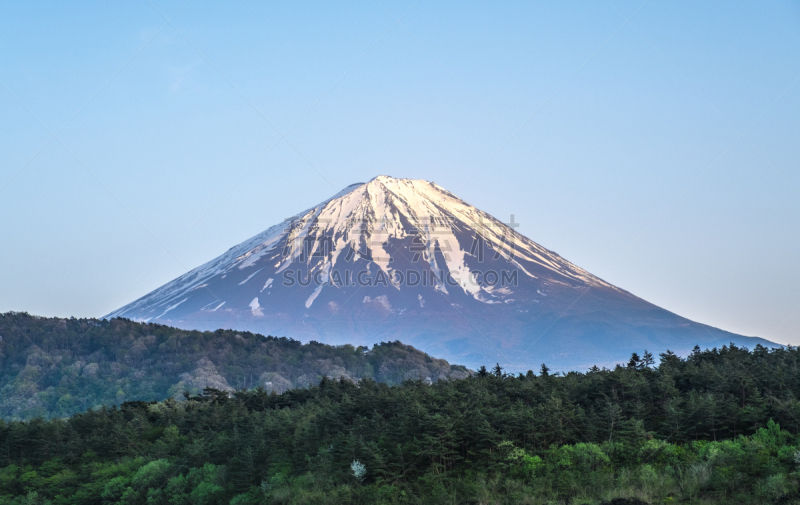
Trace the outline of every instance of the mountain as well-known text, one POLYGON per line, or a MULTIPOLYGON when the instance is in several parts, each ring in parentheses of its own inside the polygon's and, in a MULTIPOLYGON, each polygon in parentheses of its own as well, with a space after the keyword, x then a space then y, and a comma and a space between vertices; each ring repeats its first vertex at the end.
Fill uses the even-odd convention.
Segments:
POLYGON ((613 365, 640 351, 688 353, 694 346, 715 347, 733 342, 740 346, 775 345, 762 339, 741 336, 686 319, 645 301, 597 277, 516 232, 514 223, 505 223, 472 206, 433 182, 379 176, 366 183, 352 184, 333 197, 274 226, 135 301, 105 316, 165 324, 188 329, 231 328, 336 344, 366 345, 379 341, 399 340, 434 355, 472 367, 499 363, 513 371, 524 371, 544 362, 557 369, 581 369, 597 364, 613 365))
POLYGON ((354 382, 367 378, 391 385, 399 384, 407 379, 418 379, 430 383, 443 379, 466 378, 470 372, 463 367, 433 358, 407 345, 396 342, 379 344, 370 349, 348 345, 331 346, 313 342, 303 345, 299 341, 230 330, 208 332, 188 331, 151 323, 143 324, 121 319, 112 320, 43 318, 21 313, 0 313, 0 419, 22 419, 64 417, 93 408, 131 401, 155 401, 173 397, 182 398, 182 393, 201 394, 206 387, 226 391, 251 389, 259 386, 268 392, 282 393, 290 389, 318 385, 323 377, 354 382))

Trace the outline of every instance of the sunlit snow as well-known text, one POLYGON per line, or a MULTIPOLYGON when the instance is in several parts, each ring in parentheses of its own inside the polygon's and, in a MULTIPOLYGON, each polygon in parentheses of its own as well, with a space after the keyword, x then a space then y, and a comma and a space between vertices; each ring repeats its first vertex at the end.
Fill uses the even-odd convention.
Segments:
POLYGON ((251 311, 254 316, 263 316, 263 312, 259 304, 258 299, 257 297, 253 299, 249 305, 251 311))

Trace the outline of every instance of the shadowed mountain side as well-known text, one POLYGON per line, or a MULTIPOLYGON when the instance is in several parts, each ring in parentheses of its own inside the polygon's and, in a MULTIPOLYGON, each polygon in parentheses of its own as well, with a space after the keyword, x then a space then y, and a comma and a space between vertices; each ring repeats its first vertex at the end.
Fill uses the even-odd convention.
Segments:
POLYGON ((584 370, 594 365, 611 367, 628 359, 631 353, 646 349, 655 354, 670 350, 681 356, 688 355, 696 345, 703 349, 719 348, 732 342, 738 346, 752 349, 759 344, 767 348, 780 346, 764 339, 742 336, 691 321, 632 296, 613 297, 597 288, 582 294, 569 291, 572 301, 580 297, 566 313, 557 309, 570 304, 556 301, 522 311, 507 307, 455 307, 434 298, 426 308, 412 308, 401 313, 383 310, 379 302, 364 302, 361 293, 350 297, 336 311, 317 316, 307 315, 297 322, 288 311, 262 316, 226 313, 218 317, 205 313, 193 314, 188 323, 179 319, 172 323, 179 327, 209 329, 234 326, 262 332, 273 327, 275 334, 288 334, 300 340, 321 340, 333 344, 369 345, 373 341, 403 341, 433 356, 447 356, 450 361, 465 363, 472 368, 499 362, 510 371, 524 372, 545 363, 554 370, 584 370))

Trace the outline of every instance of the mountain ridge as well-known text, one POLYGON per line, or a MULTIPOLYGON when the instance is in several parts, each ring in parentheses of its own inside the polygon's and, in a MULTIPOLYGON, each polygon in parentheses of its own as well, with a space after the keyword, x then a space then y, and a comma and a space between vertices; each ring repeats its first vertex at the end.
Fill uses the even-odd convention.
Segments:
POLYGON ((231 330, 204 332, 184 330, 162 325, 138 323, 123 319, 108 320, 42 317, 10 312, 0 314, 0 419, 22 419, 64 417, 92 408, 109 407, 128 401, 159 401, 172 397, 181 399, 184 393, 198 395, 207 387, 228 392, 257 388, 280 394, 290 389, 317 385, 322 378, 355 382, 368 379, 391 385, 408 380, 420 380, 431 383, 444 379, 465 378, 471 373, 467 368, 437 359, 399 342, 376 343, 371 347, 331 346, 313 342, 302 345, 299 341, 231 330))

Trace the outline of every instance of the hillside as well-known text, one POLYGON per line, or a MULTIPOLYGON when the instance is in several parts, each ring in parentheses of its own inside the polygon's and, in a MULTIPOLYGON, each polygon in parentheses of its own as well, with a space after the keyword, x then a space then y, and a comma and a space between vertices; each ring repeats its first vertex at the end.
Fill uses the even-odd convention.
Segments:
POLYGON ((187 331, 156 324, 143 324, 121 319, 108 320, 44 318, 13 312, 0 315, 0 418, 17 419, 63 417, 103 405, 109 406, 132 400, 149 401, 200 393, 207 387, 228 391, 261 387, 268 391, 284 392, 289 389, 317 384, 322 377, 352 380, 367 378, 390 384, 397 384, 407 379, 420 379, 430 382, 445 378, 462 378, 469 374, 464 367, 451 365, 398 342, 377 344, 373 347, 333 346, 313 342, 305 345, 292 339, 269 337, 241 331, 219 330, 212 332, 187 331))
POLYGON ((91 411, 63 420, 0 423, 0 504, 41 504, 66 505, 110 503, 166 505, 347 504, 601 504, 685 503, 698 504, 788 504, 800 501, 800 420, 800 352, 797 348, 749 351, 732 346, 710 351, 695 351, 686 360, 664 353, 657 368, 651 355, 632 356, 628 366, 582 373, 506 375, 500 368, 461 379, 428 383, 407 381, 397 387, 366 380, 359 382, 323 380, 315 386, 274 396, 258 390, 240 391, 231 396, 212 389, 182 401, 124 403, 120 408, 91 411))

